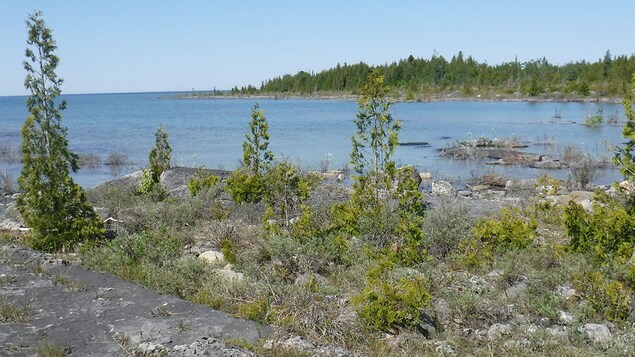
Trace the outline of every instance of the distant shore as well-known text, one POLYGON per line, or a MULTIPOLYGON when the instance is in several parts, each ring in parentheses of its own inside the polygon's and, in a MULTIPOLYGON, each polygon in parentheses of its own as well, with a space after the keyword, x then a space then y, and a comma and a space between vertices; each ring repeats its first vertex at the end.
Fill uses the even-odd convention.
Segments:
MULTIPOLYGON (((422 103, 427 102, 513 102, 578 103, 602 103, 621 104, 624 99, 613 97, 574 97, 542 96, 537 97, 523 96, 505 96, 501 95, 485 96, 463 96, 452 93, 440 94, 434 94, 416 99, 407 99, 403 97, 396 97, 390 98, 396 102, 402 102, 411 103, 418 102, 422 103)), ((258 99, 281 100, 323 100, 346 101, 356 101, 359 96, 351 94, 309 94, 305 95, 295 94, 261 94, 247 95, 243 94, 229 95, 214 95, 201 93, 199 94, 190 94, 174 95, 169 97, 176 99, 258 99)))

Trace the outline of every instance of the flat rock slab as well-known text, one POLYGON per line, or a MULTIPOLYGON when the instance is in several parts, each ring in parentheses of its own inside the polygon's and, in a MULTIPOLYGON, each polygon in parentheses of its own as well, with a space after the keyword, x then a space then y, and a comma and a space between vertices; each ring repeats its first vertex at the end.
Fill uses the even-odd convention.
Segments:
POLYGON ((203 356, 253 356, 250 352, 227 346, 222 340, 240 340, 253 343, 269 334, 270 328, 251 321, 236 319, 222 312, 159 293, 109 275, 91 271, 77 265, 55 260, 44 254, 16 246, 0 246, 0 301, 28 310, 28 317, 25 323, 0 323, 0 356, 32 356, 39 346, 49 344, 65 350, 72 356, 88 356, 159 355, 182 356, 198 355, 203 356))

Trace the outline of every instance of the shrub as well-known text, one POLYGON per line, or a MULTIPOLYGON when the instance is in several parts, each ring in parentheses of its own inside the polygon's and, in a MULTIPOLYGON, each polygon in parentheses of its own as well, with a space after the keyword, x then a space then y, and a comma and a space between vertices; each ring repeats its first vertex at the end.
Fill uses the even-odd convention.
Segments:
POLYGON ((635 240, 635 217, 622 205, 617 200, 610 197, 604 193, 598 192, 595 197, 601 204, 595 204, 593 213, 588 213, 578 204, 571 201, 565 209, 565 224, 567 235, 571 238, 570 246, 573 251, 589 253, 601 262, 610 262, 614 257, 618 256, 629 259, 633 252, 635 240))
POLYGON ((240 169, 233 172, 226 182, 225 189, 230 195, 235 202, 239 204, 244 203, 253 203, 260 202, 265 191, 265 185, 262 176, 258 175, 253 175, 244 170, 240 169))
POLYGON ((126 158, 125 154, 121 153, 110 153, 104 163, 106 165, 115 167, 119 167, 127 164, 128 162, 127 158, 126 158))
POLYGON ((607 280, 601 272, 592 271, 583 274, 574 275, 573 281, 575 288, 582 292, 583 296, 588 300, 596 311, 602 313, 603 317, 611 321, 624 320, 629 316, 631 309, 630 305, 631 295, 627 288, 622 285, 619 281, 607 280))
POLYGON ((570 169, 571 177, 576 186, 584 188, 593 183, 596 178, 597 174, 596 170, 598 165, 597 161, 590 155, 585 155, 580 159, 570 164, 570 169))
POLYGON ((421 322, 421 310, 429 305, 431 298, 421 277, 417 276, 408 278, 402 277, 396 278, 392 276, 393 264, 384 260, 366 274, 366 284, 364 288, 359 294, 352 297, 351 301, 358 315, 364 322, 368 329, 390 333, 396 333, 401 327, 412 327, 421 322))
POLYGON ((220 183, 220 178, 212 174, 206 172, 204 166, 201 166, 196 172, 194 177, 190 178, 187 185, 188 190, 192 196, 196 196, 200 191, 208 189, 214 187, 220 183))
POLYGON ((229 239, 225 239, 221 240, 221 251, 223 254, 226 261, 232 264, 236 264, 237 260, 235 249, 229 239))
POLYGON ((161 201, 164 197, 165 193, 161 184, 153 179, 153 175, 151 170, 142 170, 142 176, 140 182, 139 193, 146 196, 150 197, 155 201, 161 201))
POLYGON ((155 145, 150 152, 149 156, 150 170, 153 182, 159 182, 159 178, 164 171, 170 168, 171 154, 171 148, 168 142, 168 135, 164 128, 160 124, 155 133, 155 145))
POLYGON ((492 219, 486 219, 476 224, 472 229, 475 238, 486 244, 490 245, 496 249, 521 249, 526 247, 532 243, 536 235, 537 223, 531 219, 527 221, 521 216, 520 210, 504 208, 501 211, 501 216, 498 220, 492 219))
POLYGON ((283 161, 278 163, 265 175, 265 187, 264 198, 269 214, 264 218, 278 218, 284 220, 285 227, 289 225, 289 221, 291 217, 302 204, 308 199, 311 188, 309 180, 304 177, 296 166, 287 161, 283 161))
POLYGON ((460 241, 468 235, 472 224, 470 219, 468 206, 458 200, 449 198, 443 198, 430 210, 426 212, 425 219, 423 224, 424 238, 424 245, 430 253, 439 259, 443 259, 456 249, 460 241))

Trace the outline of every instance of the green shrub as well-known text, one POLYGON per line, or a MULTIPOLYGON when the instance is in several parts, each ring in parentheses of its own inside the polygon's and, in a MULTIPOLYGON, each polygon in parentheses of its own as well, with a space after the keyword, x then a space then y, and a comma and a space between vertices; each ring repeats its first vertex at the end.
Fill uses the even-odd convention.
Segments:
POLYGON ((526 247, 532 243, 536 234, 537 224, 534 220, 530 219, 526 221, 521 215, 520 210, 514 208, 510 209, 504 207, 501 211, 501 216, 498 220, 492 219, 487 219, 478 223, 473 227, 472 232, 475 238, 498 249, 521 249, 526 247))
POLYGON ((616 200, 603 193, 597 193, 595 199, 602 204, 595 204, 593 213, 588 213, 578 204, 571 201, 565 209, 565 226, 568 235, 571 239, 570 246, 573 251, 580 252, 588 252, 601 262, 609 262, 616 257, 628 258, 633 254, 635 239, 635 217, 627 211, 625 207, 616 200))
POLYGON ((153 174, 151 170, 142 170, 142 176, 140 180, 139 193, 146 196, 151 197, 155 201, 159 201, 163 199, 165 195, 165 192, 162 185, 158 181, 154 181, 153 174))
POLYGON ((192 196, 196 196, 200 191, 208 189, 214 187, 220 183, 220 178, 212 174, 206 172, 204 166, 200 166, 194 177, 190 178, 187 185, 188 190, 192 196))
POLYGON ((151 150, 149 154, 150 170, 153 182, 158 182, 161 175, 164 171, 170 168, 171 164, 171 148, 168 142, 168 134, 160 124, 155 133, 155 146, 151 150))
POLYGON ((265 185, 264 198, 269 214, 265 216, 265 219, 273 218, 282 220, 285 226, 289 226, 289 221, 292 215, 296 213, 297 209, 303 205, 309 197, 310 189, 311 191, 310 181, 305 178, 296 166, 287 161, 282 161, 275 164, 265 175, 265 185))
POLYGON ((236 264, 237 260, 235 249, 229 239, 225 239, 221 240, 221 251, 223 254, 226 261, 232 264, 236 264))
POLYGON ((238 315, 243 318, 256 321, 263 323, 270 323, 270 315, 271 311, 268 299, 265 297, 258 297, 255 301, 242 303, 238 305, 238 315))
POLYGON ((631 295, 627 288, 621 282, 607 279, 601 272, 591 271, 581 275, 574 275, 573 281, 575 288, 582 292, 583 296, 588 300, 596 311, 602 313, 603 317, 612 321, 623 320, 629 316, 631 309, 630 305, 631 299, 631 295))
POLYGON ((265 191, 265 184, 261 175, 252 174, 242 168, 233 172, 226 182, 225 189, 236 203, 255 203, 260 202, 265 191))
POLYGON ((417 276, 408 278, 404 277, 392 277, 393 264, 384 260, 366 274, 366 284, 364 288, 359 294, 352 297, 351 302, 358 315, 364 322, 367 328, 371 330, 392 333, 396 333, 401 327, 412 327, 421 321, 421 310, 429 305, 431 298, 422 278, 417 276))

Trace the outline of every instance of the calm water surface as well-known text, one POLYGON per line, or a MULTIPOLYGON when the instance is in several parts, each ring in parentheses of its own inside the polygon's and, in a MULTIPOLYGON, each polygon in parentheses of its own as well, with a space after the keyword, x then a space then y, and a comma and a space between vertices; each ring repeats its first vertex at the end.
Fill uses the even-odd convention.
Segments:
MULTIPOLYGON (((115 171, 105 165, 95 169, 83 169, 74 176, 77 182, 87 187, 130 172, 147 165, 147 157, 154 143, 154 133, 160 122, 168 130, 174 165, 195 166, 204 165, 209 168, 235 169, 242 155, 242 144, 255 99, 174 99, 171 93, 121 94, 65 95, 69 108, 63 112, 63 122, 68 128, 68 137, 72 150, 77 153, 94 153, 104 161, 110 153, 124 153, 134 164, 115 171)), ((526 151, 559 156, 565 146, 572 146, 598 157, 611 157, 610 148, 622 142, 621 129, 625 119, 621 105, 579 103, 475 102, 434 102, 430 103, 397 103, 393 108, 393 116, 403 122, 399 141, 427 141, 431 147, 398 147, 395 156, 398 163, 415 165, 420 171, 431 171, 435 177, 464 179, 490 172, 519 177, 538 177, 544 170, 515 167, 486 166, 481 162, 464 162, 440 158, 437 151, 457 141, 484 136, 491 138, 515 136, 530 145, 526 151), (600 109, 605 118, 616 115, 621 125, 589 128, 581 124, 587 116, 596 114, 600 109), (547 146, 537 145, 546 139, 556 144, 547 146), (556 111, 561 118, 553 118, 556 111)), ((319 168, 326 158, 331 168, 341 168, 348 161, 351 145, 350 137, 355 131, 354 120, 358 104, 351 101, 321 100, 257 100, 269 121, 272 149, 279 158, 283 156, 307 168, 319 168)), ((20 129, 27 114, 23 97, 0 97, 0 147, 19 147, 20 129)), ((19 175, 19 164, 0 159, 0 172, 7 171, 15 178, 19 175)), ((606 183, 619 179, 618 170, 607 170, 597 182, 606 183)), ((569 170, 554 170, 547 173, 565 179, 569 170)))

